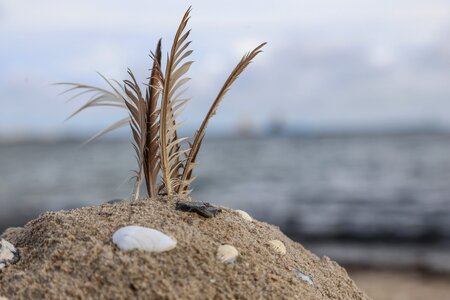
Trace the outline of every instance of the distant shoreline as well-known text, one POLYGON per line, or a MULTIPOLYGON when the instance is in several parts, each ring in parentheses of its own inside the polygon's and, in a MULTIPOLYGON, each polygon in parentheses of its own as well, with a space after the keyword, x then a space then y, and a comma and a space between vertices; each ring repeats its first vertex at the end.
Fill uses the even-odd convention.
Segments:
MULTIPOLYGON (((400 126, 398 127, 377 127, 369 128, 337 128, 333 129, 325 128, 307 128, 302 129, 294 128, 287 128, 281 131, 273 132, 267 129, 259 130, 245 134, 234 131, 211 130, 208 134, 208 139, 215 140, 232 139, 230 140, 289 138, 350 138, 402 136, 450 136, 450 127, 446 127, 432 126, 428 127, 416 126, 400 126)), ((16 132, 0 133, 0 145, 38 143, 47 144, 70 143, 81 143, 85 141, 97 132, 58 132, 26 133, 22 132, 16 132)), ((128 142, 128 135, 117 133, 104 137, 99 141, 92 142, 95 143, 106 143, 110 142, 117 143, 128 142)), ((190 135, 190 131, 186 130, 180 132, 181 136, 190 135)))

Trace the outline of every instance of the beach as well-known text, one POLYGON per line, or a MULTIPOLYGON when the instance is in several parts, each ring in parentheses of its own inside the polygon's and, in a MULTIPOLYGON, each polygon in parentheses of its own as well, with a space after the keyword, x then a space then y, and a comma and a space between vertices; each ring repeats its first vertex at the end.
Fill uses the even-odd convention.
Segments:
POLYGON ((450 276, 443 274, 431 274, 424 272, 409 270, 376 270, 348 269, 350 277, 354 280, 358 287, 367 293, 371 298, 379 300, 413 300, 436 299, 448 299, 450 292, 450 276))
POLYGON ((41 298, 52 299, 94 298, 99 299, 180 299, 326 299, 357 300, 370 299, 356 287, 343 268, 327 257, 318 257, 284 235, 275 226, 255 220, 251 221, 243 218, 234 210, 223 207, 216 217, 206 218, 195 213, 176 210, 175 205, 179 198, 159 198, 131 202, 125 201, 72 210, 46 213, 29 223, 23 228, 7 231, 4 237, 16 246, 20 254, 20 260, 15 264, 6 267, 0 274, 0 295, 17 299, 41 298), (154 253, 137 250, 121 251, 112 242, 111 236, 117 229, 129 225, 138 225, 162 231, 177 241, 177 248, 161 253, 154 253), (217 249, 223 244, 235 247, 239 253, 235 262, 227 263, 220 261, 217 249), (283 245, 284 251, 279 251, 269 245, 274 240, 283 245))

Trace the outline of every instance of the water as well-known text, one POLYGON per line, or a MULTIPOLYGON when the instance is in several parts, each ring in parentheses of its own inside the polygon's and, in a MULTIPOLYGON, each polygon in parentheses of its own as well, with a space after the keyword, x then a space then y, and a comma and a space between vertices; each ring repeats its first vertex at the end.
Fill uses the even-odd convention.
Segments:
MULTIPOLYGON (((342 136, 250 139, 207 139, 200 155, 193 195, 196 199, 248 211, 255 218, 276 224, 291 237, 304 243, 319 254, 326 254, 347 263, 379 265, 397 263, 401 265, 428 267, 434 269, 450 270, 450 198, 450 136, 443 134, 411 134, 403 135, 342 136)), ((126 179, 135 163, 129 142, 97 142, 80 149, 79 142, 51 143, 29 143, 0 146, 0 231, 9 226, 18 225, 44 211, 98 204, 114 198, 126 197, 133 187, 126 179)))

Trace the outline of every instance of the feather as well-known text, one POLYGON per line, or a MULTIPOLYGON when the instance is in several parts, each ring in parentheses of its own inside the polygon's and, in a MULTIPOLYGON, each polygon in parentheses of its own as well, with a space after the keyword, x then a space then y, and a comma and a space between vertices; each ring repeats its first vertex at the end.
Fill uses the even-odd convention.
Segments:
POLYGON ((189 193, 188 188, 191 182, 192 172, 195 165, 196 159, 204 137, 206 128, 210 119, 214 116, 221 101, 229 90, 232 84, 259 53, 262 52, 262 47, 267 43, 263 43, 253 50, 245 55, 231 73, 222 87, 199 128, 196 133, 188 156, 186 160, 182 175, 180 179, 180 185, 178 186, 177 193, 189 193))
MULTIPOLYGON (((92 97, 74 112, 66 118, 66 121, 72 118, 81 112, 88 108, 105 106, 112 107, 116 107, 126 109, 126 105, 125 103, 128 98, 123 89, 117 81, 112 82, 100 73, 98 73, 107 84, 111 87, 112 91, 99 87, 77 83, 66 82, 56 83, 56 85, 63 85, 71 87, 60 93, 64 94, 76 91, 79 92, 71 97, 68 101, 75 99, 87 94, 92 94, 92 97), (113 83, 120 87, 120 91, 113 83)), ((101 131, 85 142, 85 144, 113 130, 124 126, 126 120, 120 120, 101 131)))
POLYGON ((126 117, 116 122, 104 129, 100 131, 96 134, 84 142, 83 142, 82 146, 83 146, 100 137, 116 129, 121 128, 129 124, 130 119, 128 118, 130 117, 126 117))
POLYGON ((192 52, 187 49, 190 42, 186 41, 189 35, 190 31, 185 31, 189 18, 191 8, 189 8, 184 15, 182 20, 175 35, 173 44, 170 52, 167 57, 167 62, 165 71, 162 95, 160 122, 160 163, 161 167, 162 183, 167 194, 171 195, 179 184, 178 171, 182 166, 183 162, 181 159, 183 155, 180 150, 180 145, 181 141, 177 136, 176 130, 179 126, 175 121, 177 113, 181 108, 181 106, 173 107, 177 97, 172 97, 187 81, 184 76, 190 68, 192 61, 183 62, 192 52))
POLYGON ((159 194, 188 194, 190 185, 195 178, 192 175, 209 120, 214 116, 219 105, 231 86, 243 71, 261 51, 265 43, 260 45, 244 56, 228 77, 193 138, 192 143, 178 136, 177 131, 183 123, 176 120, 183 111, 185 104, 191 99, 182 95, 187 91, 186 85, 190 79, 186 75, 193 62, 188 60, 193 51, 188 48, 192 42, 188 40, 191 31, 185 29, 190 18, 191 7, 185 13, 175 35, 171 49, 168 54, 164 72, 161 67, 161 40, 158 41, 155 52, 151 54, 153 64, 144 95, 132 72, 128 69, 130 79, 124 80, 122 84, 115 80, 109 80, 100 74, 110 88, 101 88, 89 85, 74 83, 60 83, 69 87, 63 93, 76 93, 68 101, 86 95, 91 95, 90 99, 69 116, 68 120, 87 108, 102 106, 117 107, 128 110, 128 117, 118 121, 93 136, 88 142, 129 123, 132 135, 132 145, 134 149, 138 167, 134 172, 135 183, 131 199, 138 199, 141 185, 144 177, 148 195, 153 198, 159 194), (158 177, 160 181, 158 186, 158 177))
POLYGON ((158 125, 159 110, 157 110, 158 102, 161 92, 161 87, 163 80, 160 68, 161 62, 161 38, 158 42, 155 52, 152 56, 153 61, 153 65, 146 94, 147 110, 147 134, 145 151, 144 156, 144 171, 148 195, 152 198, 156 196, 157 194, 156 182, 159 171, 159 166, 158 162, 159 156, 159 123, 158 125))
POLYGON ((144 159, 145 152, 147 133, 147 104, 139 86, 131 70, 128 68, 128 73, 132 80, 124 80, 125 87, 124 87, 126 94, 130 100, 125 102, 130 114, 130 122, 129 122, 133 137, 133 146, 136 152, 137 163, 138 165, 135 176, 135 182, 132 199, 136 201, 139 197, 140 189, 142 181, 142 177, 145 157, 144 159))

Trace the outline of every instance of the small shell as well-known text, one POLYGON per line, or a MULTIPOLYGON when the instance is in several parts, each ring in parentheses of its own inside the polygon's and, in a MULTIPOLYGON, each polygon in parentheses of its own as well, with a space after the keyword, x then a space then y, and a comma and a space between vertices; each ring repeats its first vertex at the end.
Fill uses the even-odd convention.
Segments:
POLYGON ((20 233, 23 229, 23 227, 9 227, 0 235, 0 238, 8 239, 7 240, 12 238, 20 233))
POLYGON ((0 296, 0 300, 10 300, 8 298, 0 296))
POLYGON ((295 268, 294 272, 298 277, 310 285, 313 286, 314 284, 311 278, 307 275, 296 269, 295 268))
POLYGON ((218 247, 217 256, 217 257, 221 262, 229 264, 230 263, 234 263, 236 260, 239 254, 239 253, 235 247, 230 245, 222 245, 218 247))
POLYGON ((285 255, 286 253, 286 248, 283 242, 282 242, 278 240, 272 240, 268 242, 268 243, 271 249, 278 253, 278 254, 285 255))
POLYGON ((18 261, 19 257, 18 253, 14 246, 6 240, 1 238, 0 243, 0 269, 1 269, 7 266, 7 265, 16 263, 18 261))
POLYGON ((149 228, 138 226, 127 226, 121 228, 114 233, 112 239, 114 243, 122 250, 124 251, 136 249, 142 250, 150 252, 161 252, 168 251, 176 247, 177 241, 173 238, 157 230, 149 228))
POLYGON ((242 210, 236 210, 235 212, 241 216, 244 220, 252 222, 250 221, 253 221, 253 218, 246 212, 242 210))

